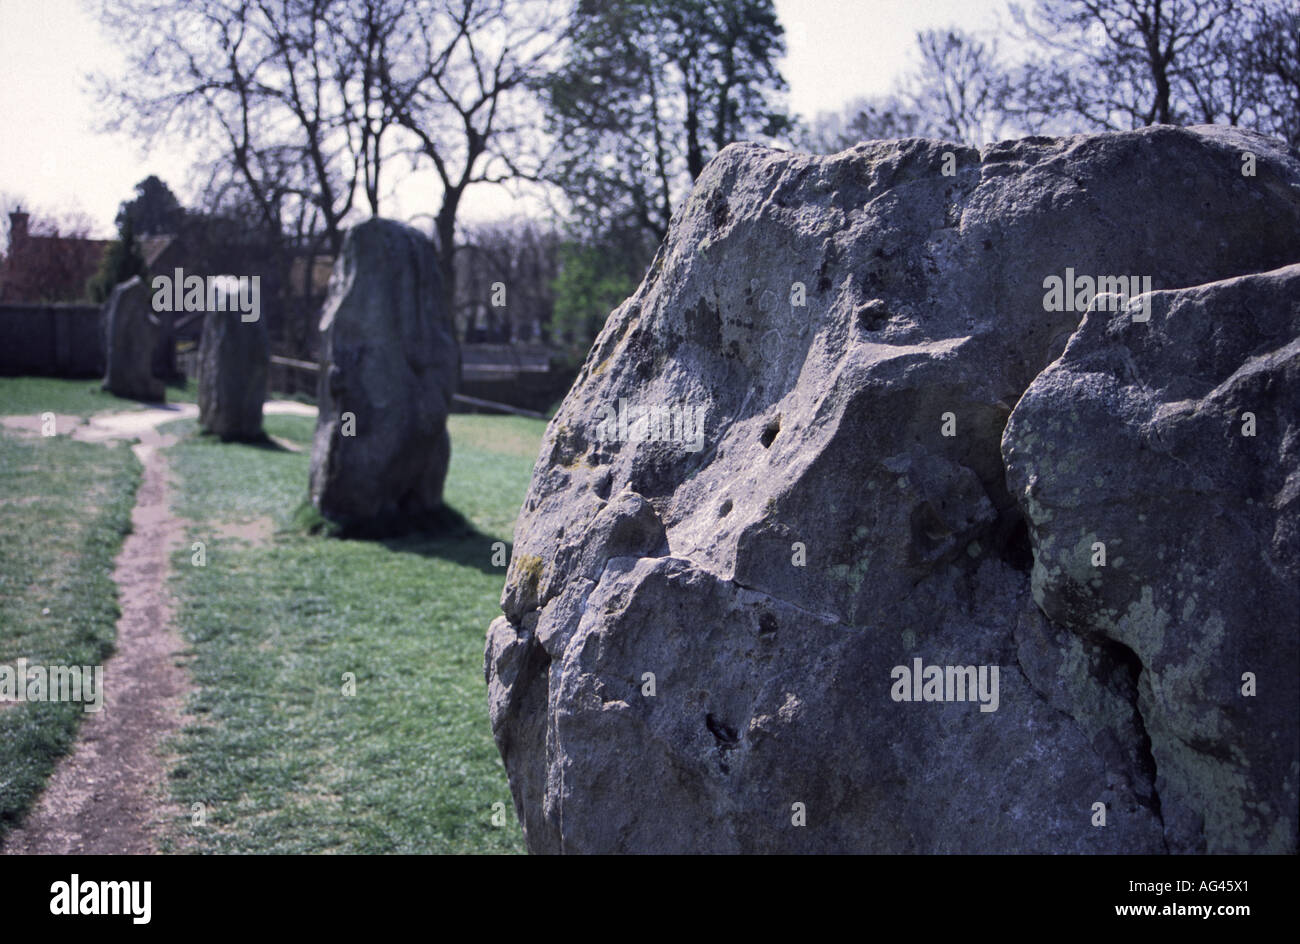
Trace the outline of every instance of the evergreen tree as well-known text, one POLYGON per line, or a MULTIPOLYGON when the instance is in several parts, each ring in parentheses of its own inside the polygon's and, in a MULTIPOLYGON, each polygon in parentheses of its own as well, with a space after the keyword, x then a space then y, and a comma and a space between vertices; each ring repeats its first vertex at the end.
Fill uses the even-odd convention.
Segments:
POLYGON ((178 233, 185 212, 168 186, 156 176, 151 175, 135 185, 136 197, 121 204, 115 221, 120 230, 124 220, 129 217, 135 233, 143 236, 178 233))
POLYGON ((793 125, 779 98, 786 86, 776 64, 785 51, 784 33, 771 0, 577 0, 565 61, 539 88, 558 153, 550 179, 566 194, 573 240, 563 248, 555 292, 553 334, 580 361, 611 310, 635 289, 678 207, 709 160, 732 141, 781 136, 793 125))
POLYGON ((147 280, 147 266, 135 236, 134 225, 130 214, 119 214, 119 225, 118 238, 111 244, 102 261, 99 269, 88 282, 87 293, 92 301, 98 304, 104 303, 117 285, 137 275, 147 280))
POLYGON ((710 159, 727 144, 750 137, 775 137, 791 125, 776 97, 786 88, 776 64, 785 51, 784 34, 771 0, 579 0, 574 12, 571 44, 564 64, 540 87, 559 154, 552 179, 567 195, 576 219, 590 232, 636 227, 662 240, 673 211, 710 159))

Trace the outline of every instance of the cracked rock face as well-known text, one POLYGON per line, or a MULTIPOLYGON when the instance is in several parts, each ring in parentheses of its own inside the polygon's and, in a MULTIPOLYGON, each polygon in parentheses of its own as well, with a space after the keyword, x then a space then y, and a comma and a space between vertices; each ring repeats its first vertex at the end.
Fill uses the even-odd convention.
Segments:
POLYGON ((460 354, 448 314, 443 310, 433 244, 417 230, 395 221, 373 218, 349 230, 334 269, 320 323, 322 367, 318 389, 319 413, 312 453, 310 491, 313 504, 324 517, 353 533, 380 534, 438 526, 450 453, 446 419, 459 377, 460 354))
POLYGON ((614 312, 547 433, 520 519, 500 617, 490 626, 485 659, 492 723, 531 852, 1292 852, 1296 851, 1300 428, 1300 236, 1300 164, 1263 137, 1220 129, 1153 128, 1125 134, 1025 139, 975 151, 931 140, 872 142, 827 158, 732 145, 705 170, 636 294, 614 312), (1155 291, 1123 303, 1107 296, 1047 304, 1045 279, 1074 274, 1155 291), (1256 177, 1242 176, 1244 150, 1257 155, 1256 177))
POLYGON ((1300 602, 1300 264, 1282 269, 1153 295, 1150 324, 1103 312, 1089 312, 1062 356, 1032 383, 1013 413, 1003 439, 1008 484, 1025 509, 1035 550, 1031 582, 1034 600, 1051 621, 1076 636, 1121 645, 1139 668, 1137 705, 1147 729, 1168 846, 1172 851, 1295 852, 1296 838, 1298 628, 1300 602), (1259 695, 1241 697, 1245 672, 1253 672, 1259 695), (1106 567, 1091 565, 1097 541, 1105 545, 1106 567))

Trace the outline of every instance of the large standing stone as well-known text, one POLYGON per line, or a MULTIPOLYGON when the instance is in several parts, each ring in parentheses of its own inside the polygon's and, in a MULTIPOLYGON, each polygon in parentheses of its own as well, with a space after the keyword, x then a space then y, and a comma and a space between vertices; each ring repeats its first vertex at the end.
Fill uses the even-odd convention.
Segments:
POLYGON ((433 244, 417 230, 393 221, 373 218, 349 230, 335 267, 320 324, 322 343, 319 413, 311 465, 311 499, 321 515, 349 530, 382 533, 438 525, 442 491, 451 453, 445 420, 458 382, 460 354, 448 314, 443 310, 433 244))
MULTIPOLYGON (((868 143, 826 158, 732 145, 704 171, 638 291, 612 315, 546 435, 519 521, 500 617, 489 630, 485 663, 493 728, 531 851, 1153 852, 1296 851, 1300 737, 1297 732, 1297 646, 1300 285, 1300 258, 1300 164, 1269 139, 1233 130, 1152 128, 1124 134, 1027 139, 976 150, 924 139, 868 143), (1150 276, 1149 309, 1051 310, 1046 279, 1150 276), (998 669, 997 700, 932 700, 933 687, 906 701, 916 660, 927 666, 998 669), (703 437, 679 422, 683 407, 704 411, 703 437), (660 407, 651 427, 619 407, 660 407), (1244 151, 1256 155, 1256 176, 1242 175, 1244 151)), ((939 695, 962 695, 967 675, 943 671, 939 695)))
POLYGON ((269 371, 269 343, 264 318, 244 322, 242 311, 210 311, 205 315, 199 353, 198 382, 199 421, 202 428, 226 440, 250 441, 263 439, 262 416, 269 371))
POLYGON ((156 402, 164 401, 165 384, 153 375, 153 358, 159 332, 159 324, 151 309, 152 300, 147 285, 137 276, 114 288, 104 308, 106 374, 102 385, 104 389, 120 397, 156 402))

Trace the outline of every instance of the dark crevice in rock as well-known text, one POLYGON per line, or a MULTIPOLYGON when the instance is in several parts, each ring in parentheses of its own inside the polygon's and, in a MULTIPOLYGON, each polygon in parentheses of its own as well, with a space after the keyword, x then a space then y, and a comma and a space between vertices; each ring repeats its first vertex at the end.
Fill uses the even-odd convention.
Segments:
POLYGON ((891 315, 884 301, 878 298, 874 298, 856 307, 855 316, 858 325, 864 330, 872 332, 877 331, 889 322, 891 315))
POLYGON ((1149 794, 1145 796, 1135 790, 1137 801, 1149 809, 1160 823, 1164 835, 1164 820, 1159 793, 1156 788, 1158 770, 1145 720, 1141 711, 1138 694, 1138 683, 1144 667, 1136 652, 1122 642, 1099 636, 1092 639, 1113 661, 1118 666, 1127 672, 1132 691, 1133 720, 1139 739, 1139 747, 1136 760, 1140 772, 1150 785, 1149 794))
MULTIPOLYGON (((1140 659, 1130 647, 1109 638, 1094 634, 1079 637, 1100 652, 1111 668, 1118 668, 1124 676, 1123 696, 1131 706, 1130 730, 1137 741, 1126 754, 1125 766, 1136 776, 1130 783, 1131 794, 1137 803, 1151 812, 1160 827, 1160 838, 1166 854, 1171 852, 1160 797, 1156 788, 1158 771, 1145 721, 1138 703, 1138 681, 1144 668, 1140 659)), ((1018 639, 1006 655, 1016 668, 1030 689, 1038 695, 1048 707, 1073 723, 1087 728, 1087 712, 1080 710, 1079 704, 1060 704, 1059 696, 1066 693, 1045 690, 1025 667, 1020 655, 1018 639)), ((1074 633, 1043 613, 1042 618, 1060 633, 1069 634, 1074 633)), ((1109 753, 1095 738, 1091 738, 1094 750, 1104 757, 1109 753)), ((1091 684, 1102 685, 1101 678, 1095 674, 1091 684)), ((1112 730, 1112 738, 1120 732, 1112 730)))
POLYGON ((552 658, 540 641, 529 632, 527 642, 528 650, 526 664, 521 668, 520 677, 526 690, 533 680, 540 679, 546 681, 548 676, 552 658))
MULTIPOLYGON (((1122 672, 1125 680, 1123 691, 1132 708, 1131 724, 1137 741, 1129 761, 1136 766, 1137 781, 1132 784, 1134 800, 1150 811, 1160 825, 1161 837, 1166 853, 1170 852, 1160 797, 1157 788, 1158 769, 1145 719, 1140 708, 1138 683, 1145 668, 1138 654, 1129 646, 1099 633, 1079 633, 1056 620, 1039 606, 1039 610, 1048 623, 1065 632, 1078 635, 1087 643, 1097 648, 1105 660, 1122 672)), ((1038 555, 1023 512, 1017 503, 1001 511, 992 529, 999 556, 1009 565, 1024 573, 1026 581, 1038 555)), ((1072 600, 1068 609, 1080 612, 1091 612, 1098 603, 1085 588, 1070 582, 1062 586, 1061 593, 1072 600)), ((1020 663, 1018 653, 1013 653, 1016 664, 1032 689, 1038 692, 1049 704, 1054 703, 1050 693, 1041 690, 1020 663)), ((1074 708, 1065 713, 1076 721, 1081 720, 1074 708)), ((1102 684, 1095 677, 1093 684, 1102 684)))
POLYGON ((734 748, 739 740, 738 731, 733 727, 709 712, 706 716, 706 726, 718 742, 720 748, 726 750, 734 748))
POLYGON ((1033 550, 1027 524, 1019 509, 1014 506, 1000 514, 993 528, 994 548, 1000 559, 1016 570, 1026 573, 1031 571, 1034 559, 1033 550))
POLYGON ((705 718, 706 726, 717 742, 718 752, 718 764, 721 774, 730 774, 730 765, 727 759, 727 753, 736 748, 739 742, 739 734, 735 728, 715 717, 712 713, 708 713, 705 718))

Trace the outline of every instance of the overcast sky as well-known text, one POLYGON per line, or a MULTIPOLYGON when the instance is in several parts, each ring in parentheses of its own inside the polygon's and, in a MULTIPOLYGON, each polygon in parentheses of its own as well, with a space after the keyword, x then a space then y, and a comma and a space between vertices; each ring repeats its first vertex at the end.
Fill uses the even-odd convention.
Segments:
MULTIPOLYGON (((120 71, 123 58, 103 37, 78 0, 0 0, 0 175, 0 195, 22 198, 37 211, 82 212, 92 220, 96 235, 111 236, 118 203, 130 197, 135 183, 152 173, 161 177, 187 202, 190 158, 181 146, 161 144, 148 153, 123 137, 95 134, 95 106, 84 81, 88 71, 120 71)), ((888 92, 895 76, 907 68, 916 30, 949 25, 975 30, 993 28, 1003 0, 775 0, 790 50, 783 67, 792 110, 804 116, 838 108, 854 97, 888 92)), ((437 190, 425 181, 407 181, 385 213, 402 218, 436 210, 437 190)), ((463 205, 463 219, 483 219, 509 214, 512 200, 500 187, 471 188, 463 205)))

